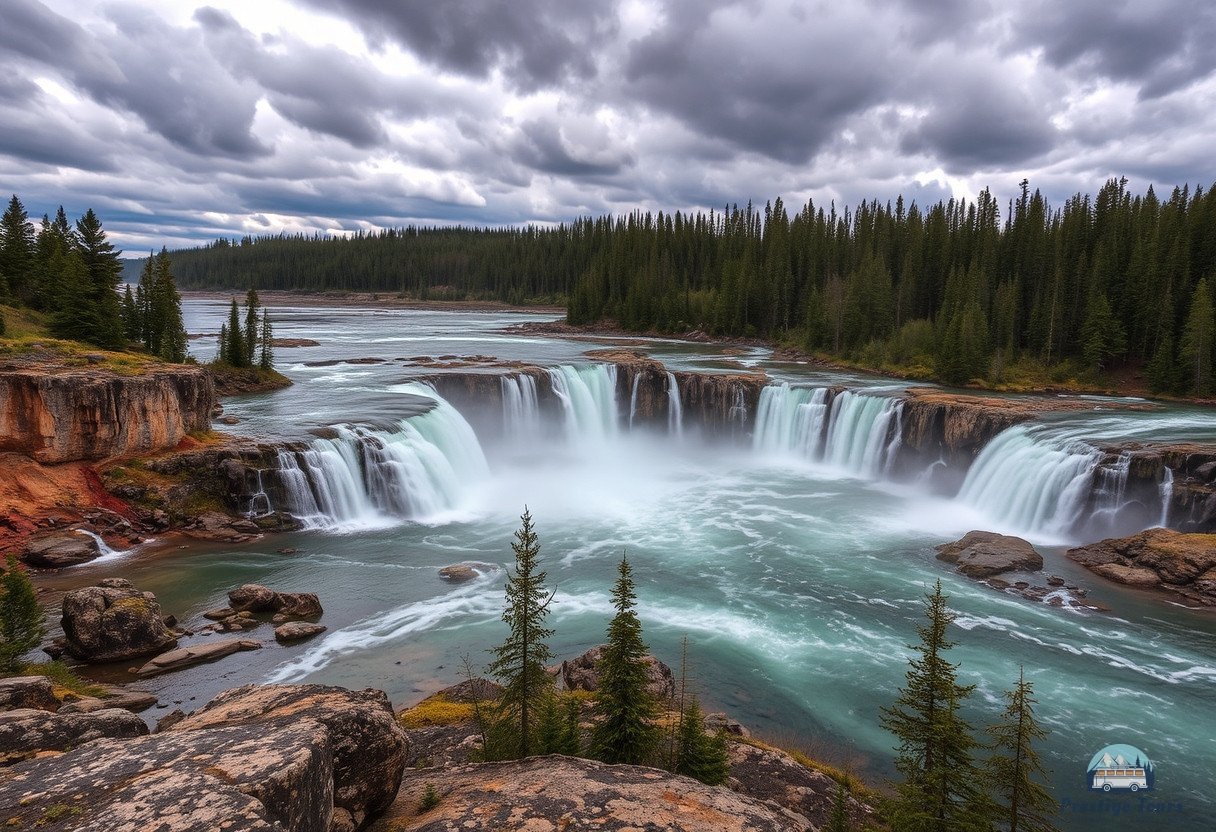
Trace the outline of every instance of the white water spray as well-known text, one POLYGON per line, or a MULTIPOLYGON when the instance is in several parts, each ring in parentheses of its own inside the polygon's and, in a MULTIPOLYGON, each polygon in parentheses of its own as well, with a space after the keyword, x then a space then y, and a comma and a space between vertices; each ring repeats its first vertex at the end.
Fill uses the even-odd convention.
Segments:
POLYGON ((683 437, 683 417, 679 386, 673 373, 667 372, 668 388, 668 431, 669 435, 679 438, 683 437))

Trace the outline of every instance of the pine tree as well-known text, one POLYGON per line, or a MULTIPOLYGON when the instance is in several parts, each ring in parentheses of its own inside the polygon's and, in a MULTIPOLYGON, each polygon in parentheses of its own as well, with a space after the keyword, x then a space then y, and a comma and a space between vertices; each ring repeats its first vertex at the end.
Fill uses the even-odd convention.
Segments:
POLYGON ((229 317, 226 328, 227 338, 222 344, 221 361, 233 367, 246 367, 248 353, 240 321, 237 302, 234 297, 231 302, 229 317))
POLYGON ((247 291, 245 307, 244 342, 246 353, 243 366, 253 366, 257 357, 256 353, 259 345, 259 312, 260 303, 256 290, 252 287, 247 291))
POLYGON ((99 313, 88 272, 78 253, 73 250, 64 249, 54 252, 46 268, 56 275, 57 293, 49 323, 50 330, 57 338, 97 343, 97 333, 104 330, 100 322, 99 313))
POLYGON ((14 194, 0 220, 0 271, 5 277, 7 293, 16 298, 28 301, 33 265, 35 230, 20 199, 14 194))
POLYGON ((38 604, 34 588, 24 569, 19 563, 15 554, 9 554, 6 559, 6 567, 0 578, 0 673, 17 673, 21 666, 20 658, 26 653, 38 646, 44 633, 42 612, 38 604))
POLYGON ((1179 385, 1179 371, 1174 350, 1174 339, 1170 333, 1166 333, 1162 339, 1145 369, 1145 373, 1150 391, 1159 394, 1175 393, 1179 385))
POLYGON ((616 613, 608 627, 607 643, 598 666, 600 673, 596 709, 601 718, 594 728, 591 743, 593 755, 606 763, 640 765, 648 760, 658 742, 657 730, 652 723, 659 710, 647 688, 646 646, 642 638, 642 626, 636 614, 636 596, 631 567, 624 554, 618 566, 618 577, 612 596, 616 613))
POLYGON ((709 785, 718 785, 724 782, 730 775, 728 746, 724 732, 707 733, 701 708, 697 697, 693 695, 688 700, 680 716, 677 742, 675 772, 691 777, 709 785))
POLYGON ((847 810, 847 793, 843 783, 838 783, 833 802, 833 807, 823 832, 850 832, 852 827, 847 810))
POLYGON ((1108 359, 1123 353, 1127 349, 1126 339, 1123 328, 1112 312, 1105 293, 1100 291, 1094 291, 1088 303, 1086 317, 1081 329, 1082 357, 1086 365, 1093 370, 1100 371, 1105 367, 1108 359))
POLYGON ((1006 705, 1001 722, 988 728, 993 740, 994 752, 987 764, 989 783, 996 797, 994 815, 999 826, 1009 832, 1057 832, 1049 818, 1058 810, 1058 804, 1040 780, 1048 776, 1033 744, 1046 738, 1047 732, 1039 726, 1034 713, 1035 701, 1032 682, 1027 681, 1023 671, 1016 686, 1005 694, 1006 705))
POLYGON ((546 697, 552 696, 552 682, 544 667, 553 656, 545 641, 554 632, 543 625, 553 597, 545 588, 546 573, 537 567, 540 550, 538 537, 533 528, 530 512, 525 508, 512 547, 516 560, 514 572, 507 577, 506 604, 502 619, 509 627, 510 633, 504 643, 493 651, 495 655, 488 671, 503 684, 504 689, 498 704, 501 724, 513 735, 513 757, 526 757, 534 752, 538 712, 546 697))
POLYGON ((561 728, 557 744, 553 753, 563 754, 569 756, 579 756, 582 752, 582 744, 580 724, 580 704, 577 698, 571 696, 566 698, 563 708, 561 728))
POLYGON ((980 773, 972 756, 977 745, 970 726, 959 713, 959 706, 973 692, 973 686, 959 685, 956 679, 957 666, 950 663, 944 655, 953 645, 947 638, 948 625, 954 620, 938 580, 934 592, 927 595, 926 616, 929 624, 919 626, 920 644, 909 646, 917 655, 910 659, 905 684, 894 706, 882 709, 882 725, 898 738, 896 769, 904 778, 896 786, 897 795, 891 807, 896 828, 910 832, 987 832, 989 826, 986 796, 980 788, 980 773))
POLYGON ((98 217, 92 209, 88 209, 85 214, 76 224, 76 247, 85 266, 91 286, 90 297, 95 305, 96 330, 87 340, 102 346, 118 348, 122 346, 124 341, 120 303, 117 288, 122 272, 121 253, 108 240, 98 217))
POLYGON ((155 274, 151 304, 155 311, 153 316, 159 328, 156 339, 156 354, 165 361, 179 363, 185 361, 188 351, 188 341, 182 315, 180 295, 177 290, 168 250, 163 248, 156 260, 155 274))
POLYGON ((124 336, 128 342, 136 342, 140 340, 142 328, 141 314, 129 283, 125 289, 122 304, 122 320, 124 336))
POLYGON ((1212 361, 1216 329, 1212 298, 1206 278, 1201 278, 1195 289, 1180 345, 1180 358, 1186 367, 1189 388, 1198 396, 1206 396, 1212 392, 1212 361))
POLYGON ((267 309, 263 308, 260 336, 260 353, 258 363, 259 368, 264 371, 272 371, 274 366, 273 347, 273 335, 267 309))

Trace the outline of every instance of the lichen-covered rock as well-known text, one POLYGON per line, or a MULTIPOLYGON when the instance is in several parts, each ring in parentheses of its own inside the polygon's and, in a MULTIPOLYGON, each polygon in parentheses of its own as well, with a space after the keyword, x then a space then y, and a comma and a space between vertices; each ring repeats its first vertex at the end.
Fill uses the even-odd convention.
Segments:
POLYGON ((184 733, 172 732, 125 740, 99 740, 58 756, 17 763, 0 782, 0 816, 15 828, 41 828, 98 832, 194 832, 229 831, 326 832, 331 828, 333 775, 329 732, 314 720, 303 719, 277 725, 247 725, 184 733))
POLYGON ((53 713, 37 709, 20 709, 0 713, 0 762, 7 764, 46 751, 65 751, 96 739, 105 738, 128 738, 146 735, 149 730, 142 719, 129 711, 120 709, 103 709, 88 713, 53 713))
POLYGON ((96 558, 101 554, 96 539, 83 533, 70 530, 55 530, 32 536, 27 541, 20 557, 28 565, 40 568, 62 568, 87 562, 96 558))
POLYGON ((30 676, 28 677, 12 677, 0 679, 0 711, 20 709, 36 709, 55 712, 60 706, 60 701, 54 694, 51 680, 43 676, 30 676))
POLYGON ((206 731, 229 725, 291 724, 299 720, 315 720, 327 727, 332 747, 334 794, 334 830, 361 828, 370 817, 390 805, 401 781, 408 745, 405 733, 397 723, 387 696, 379 690, 353 691, 341 688, 316 685, 249 685, 222 693, 201 709, 170 728, 168 733, 206 731))
POLYGON ((551 832, 592 829, 604 832, 635 832, 639 830, 662 830, 666 832, 806 832, 813 827, 802 817, 780 806, 765 804, 725 788, 707 786, 692 779, 649 768, 611 765, 556 755, 510 762, 466 765, 442 769, 409 770, 397 798, 386 819, 386 826, 400 832, 551 832), (433 784, 441 798, 437 806, 421 813, 418 804, 428 784, 433 784))
POLYGON ((240 651, 261 649, 262 644, 256 641, 244 639, 231 639, 219 641, 209 641, 172 650, 153 657, 136 671, 137 675, 145 677, 178 670, 188 667, 217 660, 240 651))
POLYGON ((1043 568, 1043 558, 1027 540, 1016 537, 981 531, 971 531, 958 541, 937 546, 938 559, 956 565, 958 571, 969 577, 980 579, 1013 571, 1037 571, 1043 568))
MULTIPOLYGON (((602 657, 605 645, 598 645, 573 660, 563 661, 558 670, 558 675, 566 690, 579 690, 593 692, 598 689, 600 675, 598 664, 602 657)), ((647 666, 647 688, 651 695, 661 700, 666 700, 673 695, 675 688, 674 677, 670 668, 656 657, 647 655, 645 659, 647 666)))
POLYGON ((160 606, 154 595, 136 590, 129 582, 122 579, 105 579, 96 586, 77 589, 66 594, 62 606, 62 626, 65 634, 67 650, 78 659, 93 663, 112 662, 158 653, 176 645, 176 636, 165 626, 160 606))
MULTIPOLYGON (((838 784, 834 779, 823 773, 804 766, 784 751, 771 748, 762 748, 740 742, 731 742, 730 747, 730 778, 726 785, 732 790, 760 801, 784 807, 804 818, 815 828, 825 828, 835 803, 838 784)), ((851 795, 846 795, 846 810, 853 829, 864 829, 874 818, 874 809, 851 795)))
POLYGON ((1156 589, 1176 594, 1204 606, 1216 606, 1216 534, 1186 534, 1162 528, 1154 528, 1128 537, 1109 539, 1069 550, 1066 555, 1096 573, 1117 582, 1142 588, 1156 589))

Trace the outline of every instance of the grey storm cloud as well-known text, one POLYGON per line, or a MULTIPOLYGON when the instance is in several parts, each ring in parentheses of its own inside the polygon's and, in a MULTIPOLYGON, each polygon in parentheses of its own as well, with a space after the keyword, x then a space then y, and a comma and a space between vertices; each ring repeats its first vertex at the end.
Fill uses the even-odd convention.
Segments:
POLYGON ((852 3, 757 0, 447 0, 423 3, 376 0, 269 0, 255 7, 232 0, 0 0, 0 191, 30 194, 36 216, 60 203, 98 207, 132 249, 266 231, 313 231, 423 222, 520 223, 628 210, 710 208, 783 195, 790 204, 904 196, 924 201, 1032 180, 1054 200, 1097 187, 1109 175, 1128 174, 1134 186, 1209 183, 1216 120, 1216 3, 1206 0, 862 0, 852 3))

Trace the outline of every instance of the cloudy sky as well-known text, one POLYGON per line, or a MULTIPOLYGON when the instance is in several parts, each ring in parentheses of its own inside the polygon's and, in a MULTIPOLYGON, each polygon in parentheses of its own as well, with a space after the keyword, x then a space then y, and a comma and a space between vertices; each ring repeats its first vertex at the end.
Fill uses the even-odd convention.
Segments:
POLYGON ((1216 180, 1216 4, 1209 0, 623 0, 118 0, 0 0, 0 191, 19 193, 33 215, 63 204, 72 215, 92 205, 128 253, 228 236, 289 231, 332 233, 410 223, 518 224, 632 210, 705 208, 781 195, 788 201, 868 198, 970 196, 986 185, 1005 198, 1024 176, 1055 200, 1124 174, 1136 189, 1216 180))

